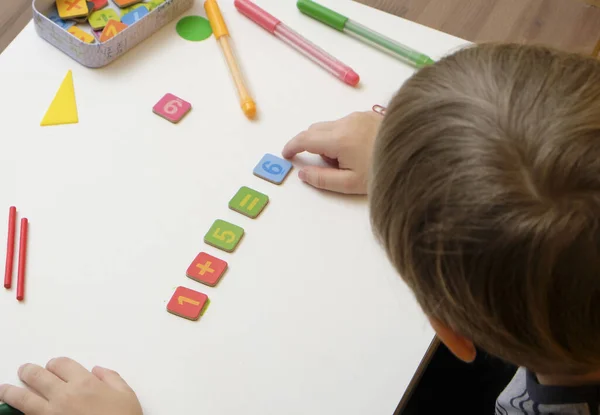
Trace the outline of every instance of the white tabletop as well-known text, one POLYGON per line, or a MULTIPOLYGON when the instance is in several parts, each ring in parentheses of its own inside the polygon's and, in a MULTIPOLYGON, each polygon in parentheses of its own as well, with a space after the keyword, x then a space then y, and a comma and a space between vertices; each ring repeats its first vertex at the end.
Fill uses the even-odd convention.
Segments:
MULTIPOLYGON (((434 335, 412 294, 389 264, 370 232, 366 199, 323 193, 301 183, 294 172, 281 187, 254 177, 251 171, 265 152, 279 154, 287 140, 314 122, 333 119, 386 102, 414 69, 300 14, 292 0, 261 0, 257 3, 355 69, 363 77, 359 89, 348 87, 237 13, 229 0, 220 3, 259 109, 259 121, 248 122, 241 113, 221 52, 213 38, 196 44, 179 39, 172 23, 104 70, 83 68, 36 36, 31 23, 0 57, 0 237, 3 241, 9 206, 14 205, 30 220, 29 256, 25 303, 17 303, 14 290, 0 289, 0 328, 3 334, 0 373, 3 381, 16 382, 16 369, 23 362, 45 363, 51 357, 67 355, 90 367, 97 364, 117 369, 137 392, 147 415, 184 414, 362 414, 392 414, 434 335), (73 71, 80 121, 76 126, 39 127, 40 121, 68 69, 73 71), (191 322, 165 312, 166 303, 178 284, 206 293, 213 302, 199 322, 191 322), (230 268, 218 288, 208 288, 185 277, 185 269, 201 249, 229 261, 230 268), (245 227, 246 234, 235 254, 225 254, 202 243, 204 234, 217 217, 245 227), (259 218, 254 221, 228 209, 228 201, 242 184, 270 195, 271 202, 259 218), (151 113, 152 106, 168 91, 192 103, 194 110, 177 126, 151 113)), ((326 5, 436 58, 464 45, 464 41, 347 0, 321 0, 326 5)), ((200 0, 188 14, 204 14, 200 0)), ((314 159, 301 156, 296 166, 314 159)))

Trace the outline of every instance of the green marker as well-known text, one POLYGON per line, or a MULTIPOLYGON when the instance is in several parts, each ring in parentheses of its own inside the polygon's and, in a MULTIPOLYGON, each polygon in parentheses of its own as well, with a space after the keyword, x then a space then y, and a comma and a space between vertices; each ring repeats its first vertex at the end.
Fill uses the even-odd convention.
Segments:
POLYGON ((7 404, 3 403, 1 404, 0 405, 0 415, 23 415, 23 413, 16 409, 15 409, 7 404))
POLYGON ((379 49, 383 50, 403 61, 419 68, 435 63, 430 57, 414 50, 370 29, 336 12, 310 0, 297 0, 297 8, 303 13, 339 31, 343 32, 379 49))

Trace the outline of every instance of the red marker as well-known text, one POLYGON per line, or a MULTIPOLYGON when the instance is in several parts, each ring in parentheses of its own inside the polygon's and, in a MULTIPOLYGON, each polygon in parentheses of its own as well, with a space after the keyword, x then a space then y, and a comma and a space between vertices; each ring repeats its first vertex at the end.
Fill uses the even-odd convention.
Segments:
POLYGON ((17 295, 16 297, 18 301, 22 301, 24 298, 25 269, 26 262, 27 242, 28 226, 28 222, 27 218, 21 218, 20 239, 19 253, 18 264, 18 272, 17 291, 17 295))
POLYGON ((4 287, 8 289, 11 288, 12 282, 13 267, 14 251, 15 237, 16 217, 16 209, 14 206, 9 209, 8 233, 7 244, 6 259, 5 272, 4 287))

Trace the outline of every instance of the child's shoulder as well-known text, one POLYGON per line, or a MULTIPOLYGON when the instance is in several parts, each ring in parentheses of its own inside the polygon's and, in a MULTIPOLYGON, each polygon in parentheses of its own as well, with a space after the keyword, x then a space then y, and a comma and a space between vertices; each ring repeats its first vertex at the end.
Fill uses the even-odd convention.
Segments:
POLYGON ((500 395, 496 403, 495 415, 532 414, 574 414, 597 414, 600 408, 600 384, 581 386, 549 386, 540 384, 533 372, 521 367, 518 370, 510 383, 500 395))

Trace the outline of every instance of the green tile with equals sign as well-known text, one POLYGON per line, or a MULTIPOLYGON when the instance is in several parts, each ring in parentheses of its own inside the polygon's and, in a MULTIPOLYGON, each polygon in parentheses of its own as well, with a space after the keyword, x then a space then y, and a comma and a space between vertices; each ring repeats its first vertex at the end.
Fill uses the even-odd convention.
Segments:
POLYGON ((229 203, 229 208, 251 218, 256 218, 262 211, 269 202, 268 196, 245 186, 242 186, 229 203))

